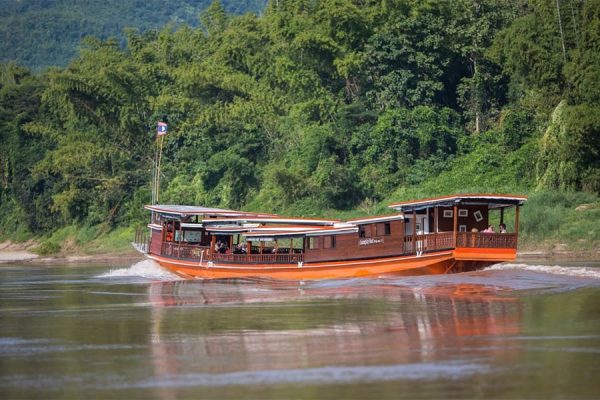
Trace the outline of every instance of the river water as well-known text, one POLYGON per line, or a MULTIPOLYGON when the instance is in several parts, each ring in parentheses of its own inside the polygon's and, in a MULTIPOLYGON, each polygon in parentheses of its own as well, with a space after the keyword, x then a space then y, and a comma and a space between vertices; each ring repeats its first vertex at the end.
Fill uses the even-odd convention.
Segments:
POLYGON ((393 277, 296 283, 243 281, 229 282, 182 281, 147 260, 128 266, 110 267, 80 266, 0 266, 0 398, 153 399, 201 398, 307 399, 422 398, 598 398, 600 394, 600 262, 571 263, 505 264, 474 273, 420 277, 393 277))

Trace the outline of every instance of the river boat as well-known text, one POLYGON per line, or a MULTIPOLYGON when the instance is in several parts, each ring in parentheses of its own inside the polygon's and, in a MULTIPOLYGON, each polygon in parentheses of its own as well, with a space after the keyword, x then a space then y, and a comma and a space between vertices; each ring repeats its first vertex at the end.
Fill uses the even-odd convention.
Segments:
POLYGON ((407 275, 441 274, 477 270, 498 262, 512 261, 516 258, 520 208, 528 198, 523 196, 487 194, 461 194, 391 204, 394 214, 360 218, 344 221, 332 219, 300 218, 197 206, 173 205, 148 205, 144 207, 151 212, 151 221, 145 228, 136 232, 134 247, 165 268, 182 277, 205 279, 250 278, 288 280, 311 280, 376 276, 388 274, 407 275), (509 230, 495 233, 488 230, 492 219, 505 227, 505 217, 510 217, 509 230))

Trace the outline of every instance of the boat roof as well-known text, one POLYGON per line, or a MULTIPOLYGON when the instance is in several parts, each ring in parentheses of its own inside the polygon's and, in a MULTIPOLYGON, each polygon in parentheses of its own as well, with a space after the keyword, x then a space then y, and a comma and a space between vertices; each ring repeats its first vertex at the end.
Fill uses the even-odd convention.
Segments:
POLYGON ((368 217, 358 218, 347 220, 347 223, 355 225, 360 224, 365 224, 381 222, 385 222, 404 219, 404 213, 399 213, 397 214, 385 215, 368 217))
POLYGON ((337 220, 309 218, 289 217, 280 217, 276 215, 269 215, 267 216, 251 216, 249 217, 243 216, 228 218, 216 218, 202 221, 207 224, 214 224, 233 223, 244 224, 255 223, 299 225, 307 225, 332 226, 341 221, 337 220))
POLYGON ((263 218, 270 217, 277 217, 272 214, 265 214, 250 212, 246 212, 233 210, 199 206, 179 205, 147 205, 143 208, 165 215, 178 216, 182 217, 193 216, 227 217, 259 217, 263 218))
POLYGON ((465 205, 488 205, 489 208, 500 208, 523 205, 527 199, 526 196, 491 194, 457 194, 459 195, 444 196, 412 201, 393 203, 389 207, 399 211, 408 212, 420 210, 437 206, 446 207, 460 204, 465 205))

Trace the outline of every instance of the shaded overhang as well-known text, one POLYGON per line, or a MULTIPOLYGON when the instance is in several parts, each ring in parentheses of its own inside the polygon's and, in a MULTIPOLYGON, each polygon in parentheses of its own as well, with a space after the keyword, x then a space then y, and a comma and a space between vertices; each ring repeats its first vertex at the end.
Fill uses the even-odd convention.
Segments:
POLYGON ((247 224, 277 224, 296 225, 303 226, 301 225, 320 226, 332 226, 339 222, 339 220, 319 219, 288 217, 282 217, 274 215, 263 216, 255 215, 253 216, 236 216, 229 218, 219 218, 209 219, 202 221, 206 224, 222 224, 226 223, 247 224))
POLYGON ((249 217, 263 218, 276 217, 275 215, 269 214, 264 214, 223 209, 199 206, 179 205, 147 205, 143 208, 158 213, 164 216, 179 219, 194 216, 199 216, 211 218, 236 218, 249 217))
POLYGON ((499 208, 503 208, 523 205, 527 200, 526 196, 488 194, 467 194, 463 195, 444 196, 413 201, 401 202, 389 205, 389 207, 402 212, 412 212, 434 207, 451 207, 455 205, 473 205, 486 206, 490 209, 499 208))
POLYGON ((309 237, 324 236, 345 234, 358 232, 358 227, 349 225, 345 225, 338 227, 325 227, 293 231, 281 230, 272 230, 252 231, 244 234, 247 240, 258 240, 263 241, 279 239, 291 239, 309 237))
POLYGON ((404 220, 404 213, 399 213, 395 214, 378 216, 359 218, 353 219, 346 221, 349 224, 355 225, 388 222, 396 220, 404 220))

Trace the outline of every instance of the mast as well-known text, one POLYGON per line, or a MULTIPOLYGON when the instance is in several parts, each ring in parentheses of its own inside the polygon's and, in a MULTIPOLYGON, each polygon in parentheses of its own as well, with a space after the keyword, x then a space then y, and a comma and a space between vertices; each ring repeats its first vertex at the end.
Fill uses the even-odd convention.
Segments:
POLYGON ((157 204, 159 200, 160 178, 160 168, 161 164, 164 139, 167 133, 167 123, 160 121, 157 124, 157 132, 155 144, 155 154, 153 166, 152 196, 152 204, 157 204))

